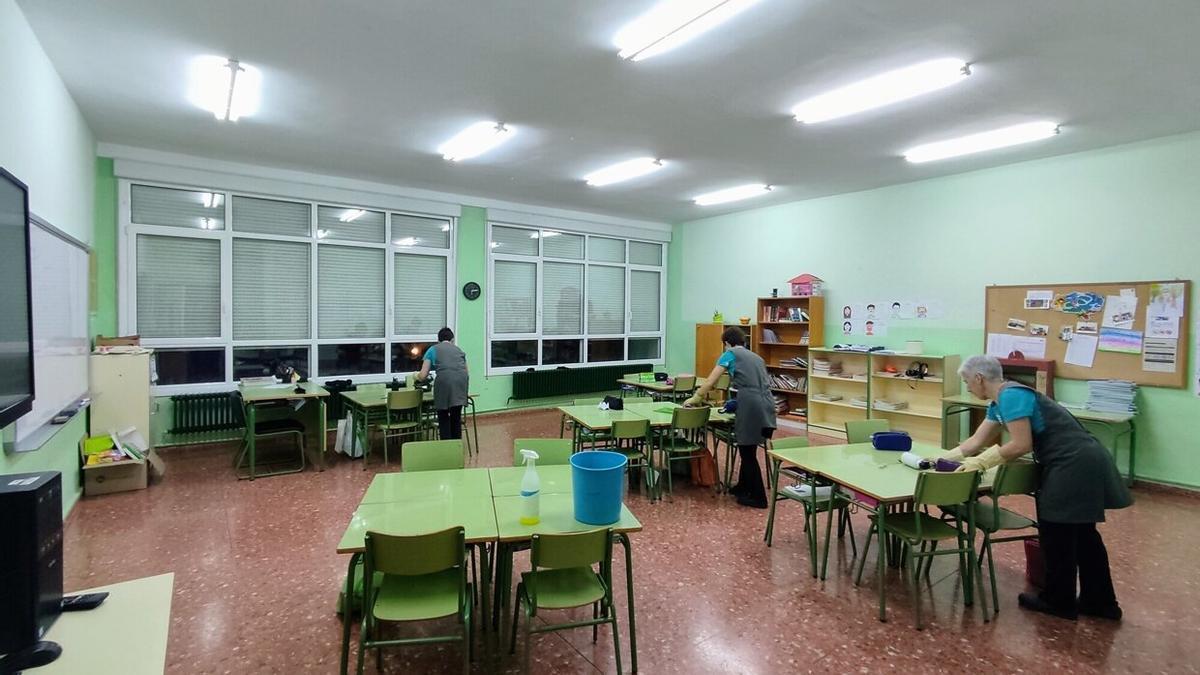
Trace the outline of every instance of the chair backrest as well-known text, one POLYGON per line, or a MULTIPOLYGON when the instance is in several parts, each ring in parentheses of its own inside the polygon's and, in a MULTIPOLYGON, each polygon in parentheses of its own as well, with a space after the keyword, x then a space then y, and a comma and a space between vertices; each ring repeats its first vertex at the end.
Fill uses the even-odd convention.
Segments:
POLYGON ((643 439, 648 437, 650 429, 650 424, 648 419, 640 419, 636 420, 616 420, 612 422, 611 433, 612 437, 617 440, 630 439, 643 439))
POLYGON ((627 373, 622 376, 622 379, 631 380, 636 380, 640 377, 640 373, 627 373))
POLYGON ((1039 469, 1036 463, 1028 461, 1013 461, 1002 465, 997 470, 990 494, 994 497, 1017 494, 1033 494, 1037 490, 1039 474, 1039 469))
POLYGON ((878 432, 887 431, 891 428, 889 421, 885 419, 871 419, 869 420, 847 421, 845 427, 847 438, 847 443, 851 444, 860 443, 866 443, 871 441, 871 434, 878 432))
POLYGON ((604 397, 598 397, 594 398, 586 398, 576 399, 573 401, 573 405, 580 406, 584 406, 588 405, 595 406, 599 404, 604 401, 604 397))
POLYGON ((420 408, 422 401, 422 393, 417 390, 409 388, 409 389, 394 391, 389 391, 387 397, 387 409, 390 411, 407 411, 420 408))
POLYGON ((588 566, 600 563, 606 563, 611 559, 612 543, 612 529, 597 529, 589 531, 565 534, 533 534, 531 544, 531 564, 534 570, 541 568, 555 569, 588 566))
POLYGON ((674 409, 672 413, 672 431, 677 430, 691 430, 702 429, 707 425, 711 412, 711 408, 707 407, 703 407, 689 408, 680 406, 674 409))
POLYGON ((807 447, 810 445, 808 438, 801 436, 793 436, 771 440, 771 446, 773 450, 782 450, 807 447))
POLYGON ((724 373, 719 377, 714 386, 713 389, 720 390, 728 390, 730 385, 730 377, 728 373, 724 373))
POLYGON ((520 452, 523 448, 536 451, 539 456, 537 465, 564 465, 569 463, 573 447, 573 441, 569 438, 526 438, 513 440, 513 466, 519 466, 524 462, 520 452))
POLYGON ((943 506, 963 504, 974 500, 980 474, 976 471, 966 471, 950 473, 931 471, 923 471, 919 473, 913 502, 918 505, 930 505, 943 506))
POLYGON ((394 575, 411 576, 430 574, 463 565, 466 556, 464 527, 456 526, 441 531, 417 535, 403 536, 371 531, 366 532, 366 550, 364 562, 368 570, 394 575))
POLYGON ((674 379, 674 392, 690 392, 696 388, 696 377, 693 375, 677 375, 674 379))
POLYGON ((405 376, 406 385, 409 389, 413 388, 416 381, 416 373, 410 373, 405 376))
POLYGON ((413 441, 404 444, 401 449, 402 471, 419 471, 460 469, 464 467, 464 451, 461 439, 430 441, 413 441))

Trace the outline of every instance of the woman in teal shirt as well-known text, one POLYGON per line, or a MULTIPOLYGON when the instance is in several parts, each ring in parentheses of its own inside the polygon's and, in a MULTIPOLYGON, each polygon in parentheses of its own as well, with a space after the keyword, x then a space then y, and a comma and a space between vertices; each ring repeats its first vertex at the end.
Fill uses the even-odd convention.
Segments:
POLYGON ((421 372, 415 377, 419 381, 424 381, 429 375, 431 369, 436 372, 434 387, 434 402, 438 417, 439 439, 460 439, 462 435, 462 409, 467 404, 469 381, 465 353, 453 343, 454 333, 450 328, 445 327, 438 332, 438 344, 430 346, 424 354, 421 372))
POLYGON ((964 470, 985 470, 996 463, 1012 460, 1031 452, 1040 469, 1037 501, 1039 536, 1045 567, 1045 589, 1039 594, 1023 593, 1017 598, 1023 608, 1072 619, 1080 613, 1119 621, 1122 613, 1113 588, 1107 552, 1096 524, 1105 520, 1105 509, 1125 508, 1133 502, 1109 453, 1066 409, 1048 397, 1022 384, 1004 381, 999 360, 989 356, 975 356, 966 360, 958 371, 972 396, 989 401, 987 416, 973 435, 950 454, 962 454, 964 470), (1001 439, 1001 430, 1007 430, 1010 439, 999 446, 997 454, 982 452, 1001 439), (1080 592, 1076 598, 1076 579, 1080 592))

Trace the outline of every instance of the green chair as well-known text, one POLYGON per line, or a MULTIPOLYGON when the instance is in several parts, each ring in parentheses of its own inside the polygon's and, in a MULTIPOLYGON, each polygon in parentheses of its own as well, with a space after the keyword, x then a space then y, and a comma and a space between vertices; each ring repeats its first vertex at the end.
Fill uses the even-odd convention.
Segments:
POLYGON ((472 620, 471 615, 473 591, 467 579, 465 535, 463 527, 454 527, 438 532, 413 536, 398 536, 369 531, 366 535, 363 578, 364 600, 356 672, 362 675, 364 668, 364 652, 375 647, 377 662, 381 667, 381 647, 452 642, 463 642, 463 673, 469 673, 472 653, 472 620), (381 639, 379 624, 431 620, 455 615, 462 626, 462 634, 399 639, 381 639))
MULTIPOLYGON (((664 472, 668 493, 673 493, 671 463, 690 460, 697 451, 706 451, 706 431, 711 408, 705 407, 690 408, 678 407, 672 411, 672 421, 670 427, 655 440, 659 457, 657 465, 651 462, 651 470, 664 472)), ((661 499, 662 485, 664 481, 660 478, 658 482, 658 499, 661 499)))
MULTIPOLYGON (((414 439, 424 437, 426 428, 422 414, 422 392, 411 389, 389 391, 387 395, 385 420, 378 425, 383 434, 384 465, 388 464, 388 444, 390 439, 397 438, 401 439, 408 438, 414 439)), ((366 459, 370 448, 364 449, 363 470, 367 470, 366 459)))
MULTIPOLYGON (((1023 515, 1001 507, 999 503, 1000 497, 1021 494, 1032 495, 1038 490, 1039 470, 1035 463, 1027 461, 1015 461, 999 466, 988 496, 989 504, 979 500, 973 504, 975 525, 983 534, 983 543, 978 556, 980 574, 985 557, 987 562, 993 602, 993 612, 998 614, 998 595, 992 550, 992 544, 1033 539, 1039 537, 1036 531, 1001 537, 993 536, 998 533, 1025 530, 1037 527, 1037 522, 1023 515)), ((945 517, 959 517, 964 510, 957 506, 942 507, 945 517)))
MULTIPOLYGON (((576 431, 579 437, 580 447, 587 443, 593 446, 603 443, 607 443, 611 438, 611 434, 604 432, 594 432, 585 428, 581 428, 576 431)), ((596 407, 605 400, 604 397, 575 399, 571 404, 575 406, 587 406, 596 407)), ((561 416, 560 427, 560 437, 563 437, 568 424, 574 429, 574 423, 568 420, 565 414, 561 416)))
POLYGON ((403 471, 420 471, 461 469, 465 466, 463 446, 461 439, 410 442, 401 447, 401 467, 403 471))
MULTIPOLYGON (((820 480, 815 476, 793 469, 783 469, 781 460, 772 458, 769 476, 770 505, 764 538, 769 548, 772 544, 775 513, 779 498, 791 499, 804 505, 805 528, 810 555, 810 564, 813 577, 818 577, 817 554, 817 515, 833 509, 838 513, 840 539, 849 528, 853 556, 858 556, 848 509, 851 502, 849 498, 838 492, 835 486, 820 480), (789 477, 808 486, 807 496, 790 489, 780 487, 780 475, 789 477), (830 489, 830 495, 823 497, 818 496, 818 487, 830 489)), ((809 440, 804 437, 789 437, 771 441, 772 448, 778 450, 809 447, 809 440)), ((829 550, 828 531, 821 569, 821 578, 825 577, 829 550)))
POLYGON ((871 442, 871 438, 872 434, 890 430, 890 424, 888 420, 884 419, 869 419, 871 420, 847 421, 845 424, 845 428, 848 444, 867 443, 871 442))
MULTIPOLYGON (((620 384, 620 394, 623 399, 627 393, 631 393, 636 397, 645 395, 645 390, 640 387, 626 384, 620 384)), ((640 373, 627 373, 622 376, 622 379, 631 380, 638 380, 640 376, 640 373)))
MULTIPOLYGON (((923 471, 918 474, 913 503, 914 509, 909 513, 897 513, 886 519, 880 535, 880 555, 886 560, 888 546, 884 545, 886 535, 894 535, 905 545, 904 561, 907 574, 911 576, 911 587, 918 631, 923 628, 921 606, 918 587, 923 559, 941 555, 958 555, 964 598, 970 595, 973 580, 978 581, 979 599, 983 618, 986 623, 990 616, 983 590, 982 578, 973 574, 977 566, 974 548, 976 491, 981 477, 978 471, 948 473, 923 471), (929 506, 957 506, 966 514, 966 519, 956 519, 953 525, 932 516, 920 508, 929 506), (956 548, 937 550, 938 542, 955 539, 956 548)), ((855 583, 861 583, 861 578, 871 540, 878 530, 880 515, 875 513, 869 530, 855 583)), ((884 610, 884 601, 881 595, 881 618, 884 610)), ((925 574, 928 581, 929 569, 926 565, 925 574)))
POLYGON ((634 469, 642 470, 645 475, 645 481, 648 495, 653 488, 651 480, 652 472, 648 470, 650 458, 651 438, 651 429, 649 420, 645 419, 635 420, 616 420, 612 422, 611 434, 613 443, 612 450, 626 456, 627 460, 626 469, 629 473, 631 487, 633 483, 634 469))
POLYGON ((599 624, 611 624, 617 673, 622 673, 618 626, 612 595, 612 556, 613 534, 611 528, 586 532, 566 534, 533 534, 531 542, 531 571, 522 573, 518 588, 511 633, 510 654, 515 652, 517 622, 521 607, 525 608, 523 672, 530 672, 532 634, 592 625, 594 642, 599 624), (564 623, 534 625, 539 610, 567 609, 592 605, 593 619, 564 623))
POLYGON ((696 377, 693 375, 677 375, 673 381, 672 389, 668 392, 652 394, 656 400, 663 400, 676 402, 680 402, 690 397, 696 388, 696 377))
POLYGON ((513 466, 520 466, 523 462, 520 451, 524 449, 534 450, 539 454, 538 465, 565 465, 569 463, 572 452, 572 440, 563 438, 523 438, 514 440, 513 447, 513 466))
MULTIPOLYGON (((253 430, 246 428, 239 451, 236 455, 234 463, 235 473, 239 479, 276 475, 303 471, 306 463, 305 450, 305 427, 301 422, 288 416, 276 419, 256 420, 253 430), (256 466, 267 466, 277 463, 269 460, 265 461, 257 446, 258 439, 274 437, 294 436, 299 456, 297 465, 293 468, 288 468, 263 472, 260 467, 255 471, 254 476, 250 476, 247 457, 251 433, 256 443, 256 466)), ((276 411, 286 415, 291 412, 289 402, 284 401, 256 404, 255 414, 261 415, 266 411, 276 411)), ((231 394, 244 409, 245 405, 239 391, 231 394)))

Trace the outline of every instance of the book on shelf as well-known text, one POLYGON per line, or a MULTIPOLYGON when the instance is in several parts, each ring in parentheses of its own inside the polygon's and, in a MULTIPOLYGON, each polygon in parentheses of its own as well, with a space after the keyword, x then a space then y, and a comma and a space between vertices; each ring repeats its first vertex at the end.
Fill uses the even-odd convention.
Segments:
POLYGON ((803 376, 795 376, 788 374, 770 374, 771 387, 778 389, 784 389, 804 393, 807 391, 807 377, 803 376))
POLYGON ((891 401, 884 399, 875 399, 873 404, 875 408, 886 411, 890 411, 903 410, 908 408, 908 401, 891 401))
POLYGON ((812 395, 812 399, 819 401, 831 402, 841 400, 843 397, 837 394, 817 393, 812 395))
POLYGON ((864 408, 868 408, 868 400, 864 397, 852 397, 849 401, 850 405, 857 407, 864 408))
POLYGON ((814 373, 829 375, 839 375, 842 371, 842 366, 841 362, 835 362, 825 358, 818 357, 811 359, 811 368, 814 373))
POLYGON ((762 341, 768 343, 775 343, 779 342, 779 338, 777 334, 770 328, 762 327, 762 341))
POLYGON ((803 417, 807 417, 807 409, 804 407, 798 407, 791 410, 787 413, 794 416, 803 417))
POLYGON ((794 357, 787 359, 781 359, 778 364, 781 366, 803 368, 807 368, 808 364, 807 360, 801 357, 794 357))

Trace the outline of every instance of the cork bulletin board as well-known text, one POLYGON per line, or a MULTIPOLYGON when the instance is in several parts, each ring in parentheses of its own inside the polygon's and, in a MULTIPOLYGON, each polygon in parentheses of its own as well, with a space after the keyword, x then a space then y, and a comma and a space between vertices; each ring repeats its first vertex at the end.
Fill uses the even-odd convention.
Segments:
POLYGON ((1010 340, 1027 345, 1038 342, 1027 338, 1044 337, 1045 358, 1055 361, 1055 376, 1071 379, 1123 379, 1145 386, 1184 388, 1190 382, 1188 369, 1190 280, 1068 284, 1033 284, 987 287, 985 293, 985 350, 991 340, 994 349, 1010 340), (1071 329, 1069 337, 1088 336, 1076 346, 1072 359, 1079 361, 1080 348, 1094 338, 1098 344, 1090 366, 1068 363, 1068 350, 1071 344, 1063 335, 1065 328, 1071 329), (1105 326, 1106 310, 1110 311, 1112 320, 1124 319, 1115 326, 1105 326), (1097 307, 1098 299, 1103 299, 1103 306, 1097 307))

